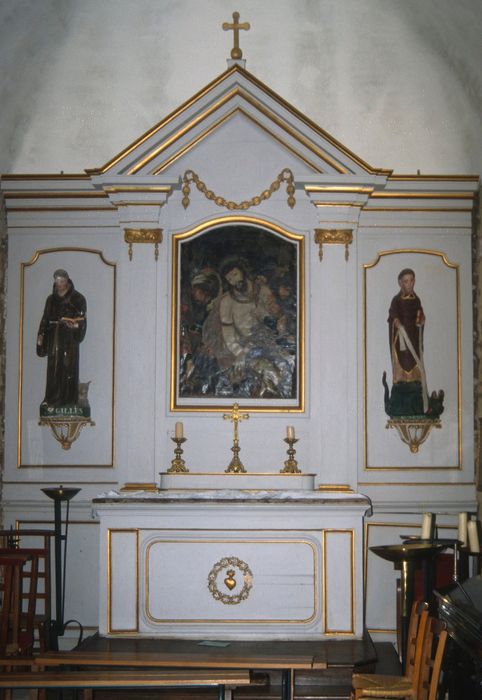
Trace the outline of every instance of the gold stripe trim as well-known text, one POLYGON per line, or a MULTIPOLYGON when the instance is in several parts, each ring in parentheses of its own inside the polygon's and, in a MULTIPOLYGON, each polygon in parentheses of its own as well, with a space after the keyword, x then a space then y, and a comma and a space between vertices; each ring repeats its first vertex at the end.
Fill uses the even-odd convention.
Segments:
POLYGON ((392 482, 359 482, 359 486, 391 486, 389 487, 398 486, 447 486, 453 487, 460 486, 473 486, 476 481, 468 482, 399 482, 392 482))
POLYGON ((117 210, 117 206, 111 205, 112 206, 98 207, 94 206, 90 207, 80 206, 72 206, 50 207, 46 206, 32 207, 7 207, 7 211, 10 213, 27 212, 51 212, 74 211, 94 211, 113 212, 117 210))
POLYGON ((54 192, 28 191, 22 190, 24 191, 8 191, 4 193, 4 199, 38 199, 69 198, 73 199, 82 198, 105 198, 108 196, 102 191, 94 191, 90 192, 83 191, 79 192, 74 190, 70 191, 54 192))
POLYGON ((58 181, 67 180, 90 180, 90 176, 84 173, 72 174, 55 173, 53 174, 44 173, 42 174, 5 174, 1 175, 1 181, 7 181, 46 180, 58 181))
POLYGON ((373 168, 331 135, 325 131, 318 125, 287 102, 266 85, 247 71, 238 67, 240 73, 263 91, 275 101, 303 123, 360 166, 364 170, 372 174, 381 174, 388 175, 392 173, 392 170, 373 168))
POLYGON ((313 185, 305 185, 304 188, 307 193, 341 193, 370 194, 373 192, 374 187, 356 186, 335 186, 313 185))
POLYGON ((317 487, 318 490, 323 491, 344 492, 349 493, 354 493, 354 491, 349 485, 345 484, 320 484, 317 487))
MULTIPOLYGON (((139 162, 129 169, 128 174, 135 174, 151 161, 181 138, 187 133, 232 99, 232 97, 238 95, 238 89, 234 89, 228 93, 221 99, 209 107, 206 111, 201 113, 195 118, 176 132, 169 138, 162 142, 158 147, 153 150, 139 162)), ((221 117, 220 123, 224 122, 224 117, 221 117)), ((202 138, 204 134, 201 134, 198 139, 202 138)), ((215 125, 210 128, 215 128, 215 125)))
POLYGON ((373 212, 433 212, 456 213, 470 213, 474 210, 471 208, 459 207, 461 208, 453 207, 382 207, 364 206, 364 213, 373 212))
POLYGON ((377 174, 391 175, 393 171, 384 169, 374 169, 313 122, 247 71, 236 65, 228 69, 157 124, 146 132, 139 138, 100 168, 86 169, 87 175, 96 175, 103 174, 144 143, 161 129, 185 112, 198 101, 231 76, 237 73, 258 88, 289 113, 331 144, 343 154, 352 160, 368 173, 377 174))
POLYGON ((376 191, 370 196, 374 199, 377 198, 412 199, 410 198, 419 199, 468 199, 473 200, 476 196, 476 192, 445 192, 441 193, 439 192, 435 193, 421 192, 391 192, 386 190, 384 191, 376 191))
POLYGON ((173 164, 177 160, 188 152, 223 123, 233 117, 237 112, 242 113, 244 117, 252 121, 258 127, 279 143, 285 148, 292 153, 316 173, 320 174, 323 172, 289 144, 278 136, 255 118, 240 107, 237 107, 228 114, 221 118, 214 124, 188 143, 185 147, 181 149, 165 161, 153 171, 154 176, 160 174, 173 164))
MULTIPOLYGON (((187 124, 143 158, 140 162, 129 169, 128 174, 135 174, 146 165, 199 124, 204 121, 215 112, 234 98, 239 97, 249 104, 319 158, 331 166, 338 172, 344 174, 349 173, 340 163, 331 157, 324 151, 316 146, 308 139, 301 134, 296 132, 258 101, 253 98, 240 87, 236 87, 187 124)), ((218 121, 211 125, 180 152, 180 156, 206 137, 227 120, 239 112, 249 116, 242 108, 236 107, 227 114, 220 117, 218 121)), ((157 175, 165 166, 160 166, 153 172, 157 175)), ((258 123, 252 116, 253 123, 258 123)))
POLYGON ((26 468, 57 468, 68 465, 54 464, 22 464, 22 426, 23 352, 24 306, 25 296, 25 270, 35 264, 42 255, 61 252, 77 252, 97 255, 104 264, 112 269, 113 274, 112 295, 113 310, 112 343, 112 373, 111 438, 111 462, 107 464, 93 465, 81 465, 69 464, 68 467, 97 468, 113 468, 115 463, 115 364, 116 350, 115 346, 117 283, 117 265, 105 258, 101 250, 78 247, 57 247, 53 248, 37 250, 29 261, 20 263, 20 307, 19 330, 19 358, 18 383, 17 436, 17 469, 26 468))
POLYGON ((136 192, 137 193, 155 193, 159 192, 164 193, 169 193, 173 190, 171 185, 134 186, 136 185, 129 186, 127 185, 119 185, 117 186, 106 186, 104 189, 105 192, 112 193, 136 192))
POLYGON ((353 635, 355 631, 355 623, 356 613, 355 608, 356 604, 355 555, 354 543, 355 535, 354 529, 331 529, 327 528, 322 530, 323 562, 323 576, 322 580, 323 586, 323 633, 328 636, 331 635, 353 635), (350 536, 351 573, 351 630, 337 630, 329 629, 327 624, 328 610, 327 579, 327 559, 326 555, 327 545, 327 534, 344 534, 350 536))
POLYGON ((429 174, 410 174, 402 175, 393 173, 387 176, 389 181, 425 181, 429 180, 440 181, 464 181, 477 183, 479 180, 479 175, 451 175, 429 174))
POLYGON ((101 167, 90 169, 86 169, 87 175, 99 175, 105 173, 120 161, 131 153, 173 120, 184 112, 220 83, 231 73, 235 72, 235 68, 227 70, 210 83, 175 110, 167 115, 166 117, 151 128, 101 167))
POLYGON ((345 207, 362 208, 366 205, 364 202, 359 202, 343 201, 341 200, 339 201, 326 202, 322 201, 316 201, 312 202, 317 208, 330 207, 345 207))
POLYGON ((107 533, 107 628, 109 633, 126 633, 139 632, 139 595, 140 585, 139 546, 139 530, 136 528, 108 528, 107 533), (136 569, 135 575, 136 577, 136 586, 135 617, 136 623, 134 628, 118 629, 113 628, 112 623, 112 540, 113 534, 125 534, 134 533, 135 537, 136 569))

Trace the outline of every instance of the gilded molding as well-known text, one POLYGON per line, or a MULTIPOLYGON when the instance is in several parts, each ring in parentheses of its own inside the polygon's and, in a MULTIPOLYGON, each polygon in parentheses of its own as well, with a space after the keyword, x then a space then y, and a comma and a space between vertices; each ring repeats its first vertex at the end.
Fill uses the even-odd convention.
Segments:
MULTIPOLYGON (((145 614, 148 620, 157 624, 167 624, 174 623, 179 624, 206 623, 223 625, 241 624, 260 625, 265 624, 276 625, 280 623, 294 625, 306 624, 312 622, 318 616, 318 601, 321 593, 318 575, 319 571, 318 550, 314 542, 309 539, 245 539, 247 538, 231 540, 214 538, 210 539, 199 538, 195 539, 177 539, 169 538, 150 541, 146 548, 144 572, 145 571, 144 593, 145 599, 145 614), (303 619, 265 618, 252 617, 248 618, 214 617, 190 618, 186 619, 170 618, 157 618, 150 612, 150 580, 149 557, 153 546, 160 544, 198 544, 202 543, 232 545, 234 542, 248 544, 290 544, 305 545, 309 547, 312 553, 313 598, 312 603, 313 609, 309 616, 303 619)), ((160 532, 170 532, 170 528, 160 528, 160 532)), ((257 532, 272 532, 262 529, 257 532)), ((225 581, 226 588, 230 589, 225 581)), ((199 531, 195 527, 193 531, 199 531)), ((192 530, 188 528, 186 532, 192 530)), ((233 575, 229 575, 230 580, 233 575)))
MULTIPOLYGON (((161 174, 177 160, 188 152, 216 130, 220 126, 224 124, 238 114, 249 120, 269 136, 269 138, 279 143, 287 150, 298 158, 314 172, 320 174, 322 173, 321 169, 290 144, 287 140, 278 135, 275 131, 270 129, 261 121, 244 109, 240 107, 236 107, 228 113, 224 115, 199 134, 176 152, 165 160, 152 171, 153 175, 161 174)), ((305 147, 326 162, 328 162, 327 157, 321 153, 321 151, 300 140, 296 134, 285 125, 275 122, 276 126, 280 128, 293 138, 299 141, 305 147)), ((274 121, 271 117, 258 107, 256 107, 262 114, 272 121, 274 121)), ((249 100, 246 101, 251 104, 249 100)))
MULTIPOLYGON (((237 74, 241 79, 252 85, 289 114, 311 130, 357 164, 366 172, 377 175, 391 176, 394 171, 380 168, 373 168, 307 117, 295 108, 265 84, 250 73, 238 65, 234 65, 221 74, 210 83, 140 137, 129 146, 101 167, 86 170, 88 176, 104 174, 139 147, 144 144, 161 130, 177 119, 181 119, 194 104, 201 100, 207 100, 210 92, 217 89, 219 90, 222 83, 237 74)), ((330 158, 331 163, 336 170, 343 173, 348 172, 334 158, 330 158)), ((243 95, 248 93, 237 88, 237 93, 243 95)), ((328 159, 325 153, 324 161, 328 159)))
POLYGON ((123 492, 146 491, 153 492, 157 492, 159 489, 156 483, 150 482, 126 482, 119 490, 123 492))
POLYGON ((316 488, 321 491, 342 492, 349 493, 354 493, 354 490, 347 484, 319 484, 316 488))
POLYGON ((107 625, 109 634, 113 633, 118 634, 139 633, 139 595, 140 587, 139 547, 139 530, 135 528, 108 528, 106 535, 107 535, 107 625), (116 534, 128 534, 134 534, 135 544, 135 554, 136 558, 135 567, 135 580, 136 584, 135 603, 135 626, 130 629, 124 629, 114 628, 113 623, 113 536, 116 534))
MULTIPOLYGON (((461 330, 460 272, 458 263, 452 263, 443 252, 429 249, 402 248, 378 252, 372 262, 363 264, 363 343, 364 425, 364 463, 363 470, 368 471, 402 471, 406 472, 425 471, 462 470, 462 391, 461 330), (457 443, 458 463, 454 466, 409 466, 405 465, 389 466, 369 466, 368 453, 368 380, 367 344, 368 330, 367 287, 367 277, 368 271, 378 265, 385 256, 404 254, 429 255, 440 259, 444 266, 455 271, 456 340, 457 354, 457 424, 458 432, 457 443)), ((402 425, 402 421, 393 422, 389 420, 385 428, 396 428, 402 441, 408 445, 414 454, 420 445, 428 436, 428 432, 421 440, 421 434, 416 424, 412 423, 410 428, 411 436, 408 430, 408 425, 402 425)), ((416 482, 404 482, 404 485, 416 486, 425 485, 444 485, 446 482, 416 482)), ((377 485, 383 482, 362 482, 366 485, 377 485)), ((402 486, 402 482, 393 482, 389 486, 402 486)), ((441 425, 434 422, 431 427, 441 428, 441 425)))
POLYGON ((340 244, 345 246, 345 260, 348 261, 349 257, 349 250, 348 246, 353 242, 353 229, 315 229, 315 241, 319 246, 319 258, 321 262, 323 258, 323 244, 340 244))
POLYGON ((296 202, 294 195, 295 190, 293 173, 289 168, 285 168, 281 172, 268 188, 249 200, 245 200, 239 203, 233 201, 227 200, 223 197, 215 194, 212 190, 208 190, 206 185, 193 170, 188 170, 184 173, 182 189, 183 195, 182 204, 185 209, 190 205, 190 183, 194 182, 198 190, 204 194, 206 198, 213 201, 218 206, 224 207, 231 211, 238 210, 246 210, 251 207, 260 205, 263 200, 269 199, 274 192, 278 190, 282 182, 287 182, 287 202, 291 209, 294 207, 296 202))
POLYGON ((133 256, 133 243, 150 243, 155 245, 155 259, 157 263, 159 255, 159 243, 163 241, 162 233, 162 229, 159 228, 155 229, 138 229, 126 228, 124 231, 124 240, 129 246, 129 259, 132 260, 133 256))
POLYGON ((323 600, 323 629, 325 635, 352 635, 355 633, 356 621, 356 589, 355 548, 355 533, 354 529, 323 529, 322 533, 323 553, 323 589, 324 593, 323 600), (349 536, 350 556, 350 629, 345 630, 335 629, 328 628, 328 599, 329 595, 328 588, 328 560, 327 541, 329 535, 345 535, 349 536))
MULTIPOLYGON (((115 383, 115 345, 116 291, 116 263, 112 262, 105 258, 101 250, 79 247, 62 246, 37 250, 29 261, 20 263, 20 310, 18 350, 19 362, 17 384, 18 399, 17 408, 17 469, 45 468, 58 468, 61 464, 24 464, 22 450, 23 445, 22 438, 24 409, 23 404, 24 378, 24 346, 25 296, 25 276, 26 270, 37 263, 42 255, 71 252, 78 253, 87 253, 97 255, 103 264, 112 269, 113 277, 112 287, 113 309, 112 354, 112 391, 111 414, 111 439, 110 444, 111 456, 109 464, 88 464, 82 466, 92 468, 113 468, 115 461, 115 398, 116 394, 115 383)), ((47 418, 39 424, 48 426, 47 418)), ((87 425, 95 426, 94 421, 87 421, 87 425)), ((52 424, 48 427, 53 431, 52 424)), ((68 464, 70 467, 79 465, 68 464)), ((24 483, 34 483, 30 480, 24 483)), ((67 427, 67 436, 70 428, 67 427)), ((61 426, 63 432, 66 428, 61 426)), ((58 440, 61 445, 62 440, 58 440)), ((87 481, 83 483, 91 483, 87 481)))

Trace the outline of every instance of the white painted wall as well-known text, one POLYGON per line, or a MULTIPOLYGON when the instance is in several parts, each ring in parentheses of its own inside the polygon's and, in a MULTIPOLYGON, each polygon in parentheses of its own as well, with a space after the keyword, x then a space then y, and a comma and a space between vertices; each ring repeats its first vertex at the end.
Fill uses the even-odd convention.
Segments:
POLYGON ((444 173, 481 173, 482 165, 481 115, 482 111, 482 4, 477 0, 240 0, 233 4, 222 0, 2 0, 0 4, 0 101, 1 109, 0 172, 82 172, 84 168, 99 166, 225 70, 232 37, 221 30, 221 22, 230 20, 233 9, 240 11, 242 21, 251 21, 251 32, 241 32, 241 43, 249 70, 371 165, 401 172, 444 173))

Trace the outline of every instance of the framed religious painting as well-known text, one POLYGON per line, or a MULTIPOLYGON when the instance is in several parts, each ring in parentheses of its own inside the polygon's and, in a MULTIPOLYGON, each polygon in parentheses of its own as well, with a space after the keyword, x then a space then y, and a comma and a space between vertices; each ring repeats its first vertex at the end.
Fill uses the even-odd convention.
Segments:
POLYGON ((41 467, 113 467, 114 456, 114 337, 116 266, 105 258, 100 250, 66 247, 39 250, 30 261, 21 263, 20 287, 21 291, 18 425, 18 445, 17 466, 22 468, 41 467))
POLYGON ((269 223, 243 217, 231 222, 209 223, 173 237, 173 251, 171 379, 171 410, 221 410, 235 402, 254 411, 303 410, 304 398, 303 372, 304 362, 304 278, 303 263, 304 237, 269 223))

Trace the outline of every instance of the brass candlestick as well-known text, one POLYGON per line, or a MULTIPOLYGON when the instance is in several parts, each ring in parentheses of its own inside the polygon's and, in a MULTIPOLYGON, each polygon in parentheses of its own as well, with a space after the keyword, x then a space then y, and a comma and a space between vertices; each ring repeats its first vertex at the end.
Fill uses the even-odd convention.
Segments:
POLYGON ((231 449, 233 453, 233 457, 228 467, 225 471, 227 473, 246 473, 246 470, 239 457, 240 448, 238 439, 233 439, 233 445, 231 449))
POLYGON ((174 451, 175 457, 171 462, 171 467, 167 471, 167 473, 188 473, 189 471, 185 465, 185 461, 183 460, 181 456, 183 453, 181 446, 187 439, 184 437, 172 437, 171 440, 176 443, 176 447, 174 451))
POLYGON ((294 456, 296 451, 293 446, 298 440, 297 438, 293 437, 287 437, 283 439, 288 445, 288 451, 287 449, 288 459, 284 463, 284 468, 280 470, 280 473, 289 474, 297 474, 302 473, 298 467, 298 463, 294 456))

